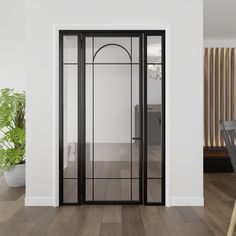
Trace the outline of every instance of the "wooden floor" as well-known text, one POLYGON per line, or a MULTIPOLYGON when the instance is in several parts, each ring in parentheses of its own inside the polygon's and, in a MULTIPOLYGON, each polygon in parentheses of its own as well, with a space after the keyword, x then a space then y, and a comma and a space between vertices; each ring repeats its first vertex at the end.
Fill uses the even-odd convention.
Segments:
MULTIPOLYGON (((92 152, 93 145, 89 144, 86 145, 86 178, 85 183, 86 189, 86 193, 85 197, 87 201, 92 201, 93 198, 96 201, 139 201, 139 177, 140 165, 139 146, 136 142, 131 145, 130 143, 94 143, 94 153, 92 152), (93 158, 92 154, 94 154, 94 159, 93 158)), ((151 144, 147 146, 147 198, 148 202, 162 202, 162 148, 160 144, 151 144)), ((70 203, 77 202, 78 198, 77 193, 78 193, 77 188, 78 184, 77 179, 80 175, 78 174, 77 163, 77 145, 74 143, 70 143, 65 147, 64 158, 64 170, 63 175, 64 179, 63 192, 63 201, 66 203, 70 203)))
POLYGON ((74 206, 68 206, 55 208, 51 207, 24 207, 24 189, 11 189, 6 186, 3 176, 0 174, 0 236, 17 236, 28 235, 32 236, 43 235, 62 235, 71 236, 76 235, 87 236, 92 235, 115 236, 119 235, 132 236, 158 235, 163 236, 169 235, 178 236, 197 236, 226 235, 227 230, 234 202, 236 198, 236 176, 232 174, 205 174, 205 207, 176 207, 138 206, 82 206, 78 207, 74 206))

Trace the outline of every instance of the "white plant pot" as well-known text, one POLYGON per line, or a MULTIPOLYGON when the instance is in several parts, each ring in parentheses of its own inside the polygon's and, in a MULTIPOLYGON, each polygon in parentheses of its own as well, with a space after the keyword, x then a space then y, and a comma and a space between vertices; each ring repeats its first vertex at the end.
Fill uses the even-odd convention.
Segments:
POLYGON ((19 164, 15 166, 10 170, 4 172, 4 176, 8 186, 11 187, 20 187, 25 186, 25 164, 19 164))

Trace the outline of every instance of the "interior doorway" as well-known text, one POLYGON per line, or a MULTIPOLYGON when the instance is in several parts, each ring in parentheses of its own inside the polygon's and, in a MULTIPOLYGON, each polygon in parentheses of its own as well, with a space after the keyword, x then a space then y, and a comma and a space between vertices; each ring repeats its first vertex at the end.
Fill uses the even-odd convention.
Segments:
POLYGON ((60 137, 59 141, 60 195, 60 205, 81 204, 146 204, 165 205, 165 199, 165 31, 72 31, 64 30, 59 32, 59 67, 60 91, 59 96, 60 116, 59 125, 60 137))

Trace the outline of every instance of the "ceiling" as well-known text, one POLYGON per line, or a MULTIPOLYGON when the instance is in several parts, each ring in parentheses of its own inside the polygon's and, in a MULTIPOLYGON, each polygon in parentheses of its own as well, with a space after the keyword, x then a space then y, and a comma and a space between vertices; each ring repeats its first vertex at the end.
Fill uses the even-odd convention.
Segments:
POLYGON ((236 40, 236 0, 204 0, 204 39, 209 39, 207 40, 215 39, 236 40))

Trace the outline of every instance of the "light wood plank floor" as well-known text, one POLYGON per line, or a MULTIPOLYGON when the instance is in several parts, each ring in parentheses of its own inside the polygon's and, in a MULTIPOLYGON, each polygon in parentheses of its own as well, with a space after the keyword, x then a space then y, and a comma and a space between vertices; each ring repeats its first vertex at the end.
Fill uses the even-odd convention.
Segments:
POLYGON ((176 236, 197 236, 226 235, 233 206, 236 195, 236 176, 233 174, 205 174, 205 207, 176 207, 138 206, 82 206, 78 207, 74 206, 67 206, 55 208, 51 207, 24 207, 24 188, 15 189, 11 189, 6 186, 3 176, 0 174, 0 236, 23 236, 28 235, 32 236, 51 235, 62 235, 71 236, 75 235, 88 236, 92 235, 113 236, 119 235, 132 236, 158 235, 163 236, 171 235, 176 236))

